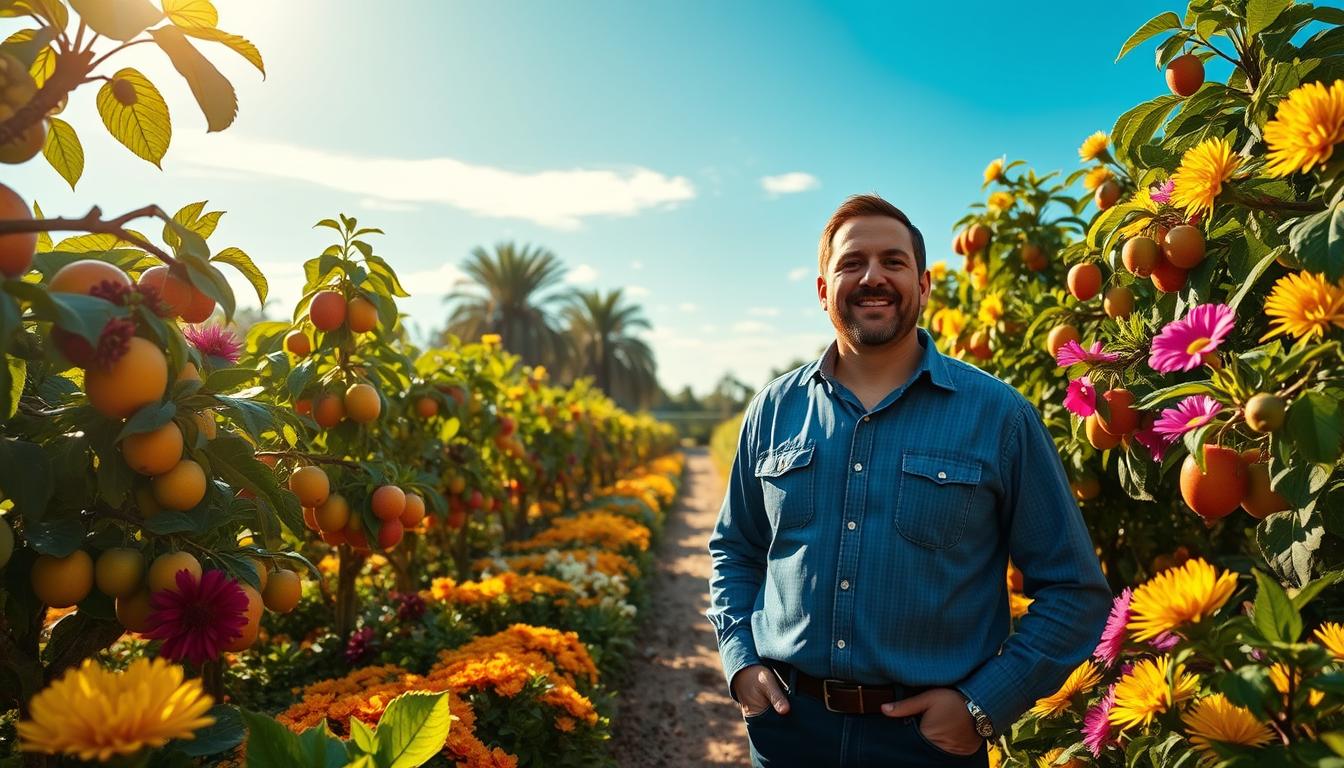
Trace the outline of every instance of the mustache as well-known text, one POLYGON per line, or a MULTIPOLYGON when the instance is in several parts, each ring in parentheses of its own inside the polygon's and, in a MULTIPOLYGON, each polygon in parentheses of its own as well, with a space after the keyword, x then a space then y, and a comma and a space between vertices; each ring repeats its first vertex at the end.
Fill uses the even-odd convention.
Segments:
POLYGON ((856 303, 870 299, 880 299, 892 301, 894 303, 900 303, 900 297, 897 293, 893 292, 877 290, 864 290, 852 293, 846 300, 850 303, 856 303))

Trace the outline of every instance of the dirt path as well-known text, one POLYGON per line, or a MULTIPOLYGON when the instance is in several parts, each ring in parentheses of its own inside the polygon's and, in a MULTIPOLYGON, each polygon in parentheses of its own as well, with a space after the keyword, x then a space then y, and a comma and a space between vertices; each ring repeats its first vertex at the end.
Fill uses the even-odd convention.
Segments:
POLYGON ((622 768, 670 768, 710 766, 744 766, 749 764, 745 728, 738 709, 727 694, 713 630, 704 614, 708 606, 709 557, 706 546, 724 495, 724 485, 706 449, 689 450, 681 498, 669 517, 656 558, 657 573, 653 577, 651 611, 644 619, 637 646, 641 652, 634 662, 630 683, 622 693, 613 726, 612 753, 622 768))

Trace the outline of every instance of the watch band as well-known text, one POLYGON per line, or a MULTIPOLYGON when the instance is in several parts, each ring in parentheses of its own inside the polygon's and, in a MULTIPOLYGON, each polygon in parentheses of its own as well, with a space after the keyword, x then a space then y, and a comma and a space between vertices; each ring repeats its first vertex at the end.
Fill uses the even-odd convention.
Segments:
POLYGON ((967 709, 972 716, 974 721, 976 731, 982 738, 989 739, 993 738, 994 734, 994 730, 993 723, 985 712, 973 701, 967 698, 967 709))

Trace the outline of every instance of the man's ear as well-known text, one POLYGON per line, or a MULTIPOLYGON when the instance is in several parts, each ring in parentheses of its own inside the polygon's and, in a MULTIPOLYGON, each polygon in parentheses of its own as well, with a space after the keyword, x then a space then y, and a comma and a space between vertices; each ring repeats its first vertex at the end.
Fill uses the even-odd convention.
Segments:
POLYGON ((817 288, 819 301, 823 310, 827 310, 827 286, 824 276, 819 275, 817 278, 817 288))
POLYGON ((919 279, 920 283, 920 306, 921 314, 927 304, 931 294, 931 275, 926 268, 920 275, 919 279))

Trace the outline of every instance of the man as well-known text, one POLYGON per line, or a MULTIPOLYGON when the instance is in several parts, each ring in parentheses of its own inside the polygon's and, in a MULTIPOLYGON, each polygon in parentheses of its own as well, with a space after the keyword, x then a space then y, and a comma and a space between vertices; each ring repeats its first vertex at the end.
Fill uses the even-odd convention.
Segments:
POLYGON ((923 236, 903 212, 877 196, 853 196, 827 222, 820 240, 818 298, 836 328, 836 338, 820 359, 771 381, 746 409, 726 497, 708 547, 713 559, 710 611, 730 692, 746 720, 754 766, 986 766, 986 739, 1006 731, 1036 699, 1053 692, 1097 644, 1110 604, 1110 593, 1050 436, 1034 408, 1012 387, 970 365, 941 355, 917 321, 930 295, 923 236), (1024 575, 1024 591, 1034 602, 1011 637, 1005 574, 1009 557, 1024 575))

